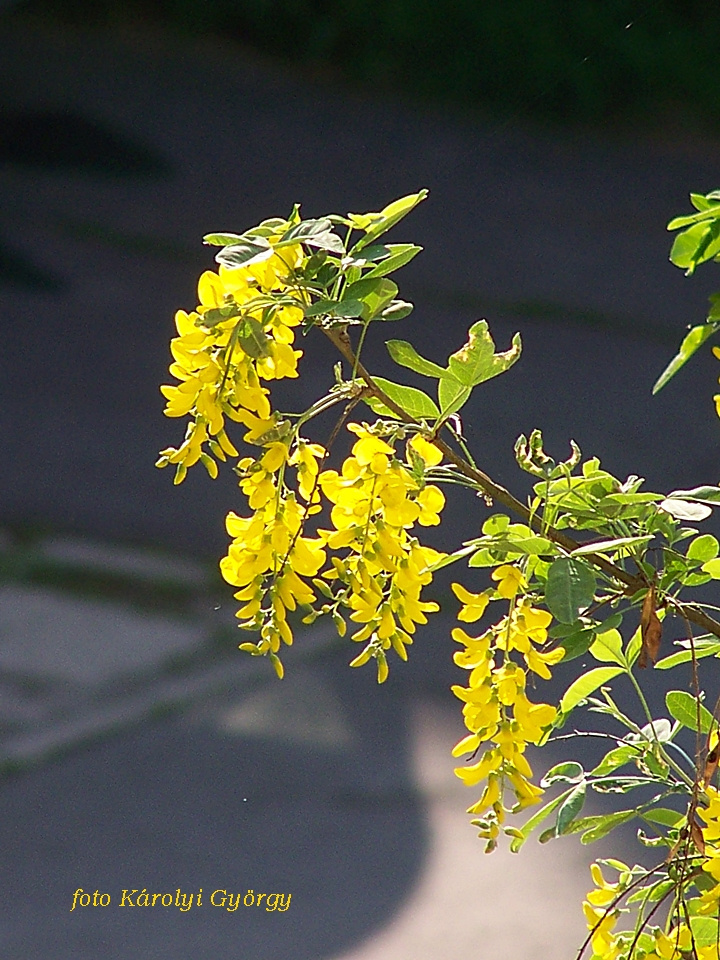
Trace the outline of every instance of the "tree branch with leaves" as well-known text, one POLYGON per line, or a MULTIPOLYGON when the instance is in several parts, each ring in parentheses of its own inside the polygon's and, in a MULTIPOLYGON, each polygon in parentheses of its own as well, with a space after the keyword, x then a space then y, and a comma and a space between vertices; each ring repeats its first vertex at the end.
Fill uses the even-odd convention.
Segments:
MULTIPOLYGON (((410 342, 390 338, 386 347, 395 364, 435 382, 434 394, 372 374, 362 360, 368 332, 412 312, 390 276, 416 256, 421 247, 380 239, 427 197, 424 189, 375 212, 302 219, 299 207, 239 234, 219 233, 204 237, 216 250, 217 270, 202 273, 195 309, 177 312, 170 372, 177 382, 162 388, 168 416, 189 418, 182 445, 162 451, 157 466, 174 466, 177 484, 198 461, 215 478, 219 463, 232 459, 245 506, 225 519, 231 542, 220 569, 239 603, 240 650, 268 659, 282 678, 282 649, 293 643, 296 627, 327 616, 353 646, 352 667, 374 662, 379 683, 387 678, 393 656, 405 661, 417 631, 440 606, 427 596, 436 570, 456 563, 468 570, 451 586, 458 602, 455 663, 466 672, 466 684, 453 686, 468 731, 452 753, 467 760, 455 773, 480 794, 468 811, 489 852, 505 833, 514 852, 538 829, 540 841, 577 832, 586 844, 636 820, 642 843, 668 851, 653 870, 609 859, 592 865, 593 887, 584 906, 589 932, 584 949, 601 960, 707 960, 720 957, 720 795, 713 784, 718 754, 718 706, 704 706, 705 659, 720 657, 720 624, 691 591, 720 576, 720 543, 696 528, 720 501, 720 487, 708 485, 665 493, 645 492, 641 478, 617 479, 571 442, 571 457, 557 462, 546 452, 538 428, 515 442, 517 466, 535 480, 527 503, 516 498, 476 462, 462 434, 461 411, 477 387, 510 369, 521 356, 520 335, 498 353, 485 319, 471 324, 466 342, 441 364, 420 355, 410 342), (327 337, 340 354, 333 388, 299 415, 272 408, 271 383, 299 376, 307 363, 297 334, 310 352, 317 334, 327 337), (479 535, 443 552, 423 543, 422 529, 439 525, 447 494, 461 485, 477 494, 479 535), (555 765, 537 781, 526 747, 579 741, 588 736, 606 739, 609 749, 591 771, 574 759, 555 765), (691 664, 691 688, 666 694, 667 717, 653 717, 643 687, 643 667, 667 670, 691 664), (599 665, 578 670, 557 704, 531 700, 527 688, 550 678, 555 667, 587 654, 599 665), (626 808, 583 817, 588 791, 611 797, 634 794, 626 808), (613 730, 561 732, 582 708, 610 719, 613 730), (661 658, 663 621, 679 617, 688 635, 661 658), (336 410, 329 438, 319 441, 316 418, 336 410), (338 437, 352 433, 351 452, 333 467, 338 437), (614 694, 614 680, 628 679, 631 698, 614 694), (508 818, 536 806, 537 810, 517 826, 508 818), (630 927, 615 931, 622 916, 630 927)), ((700 262, 720 258, 720 193, 690 196, 698 213, 671 221, 670 229, 682 228, 670 257, 690 273, 700 262)), ((690 331, 654 389, 659 389, 720 326, 716 298, 706 322, 690 331)))

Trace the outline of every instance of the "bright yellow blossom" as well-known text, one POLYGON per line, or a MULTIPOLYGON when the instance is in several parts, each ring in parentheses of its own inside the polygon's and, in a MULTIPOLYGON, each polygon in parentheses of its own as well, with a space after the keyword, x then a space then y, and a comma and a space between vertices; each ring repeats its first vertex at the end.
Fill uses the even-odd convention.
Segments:
POLYGON ((477 594, 472 593, 459 583, 452 583, 451 588, 456 596, 461 602, 463 606, 458 615, 457 619, 463 622, 471 623, 480 619, 483 615, 490 600, 489 592, 484 592, 477 594))
POLYGON ((494 570, 491 575, 492 579, 498 581, 497 591, 501 598, 511 599, 522 589, 526 587, 525 579, 522 573, 517 567, 510 565, 502 565, 494 570))

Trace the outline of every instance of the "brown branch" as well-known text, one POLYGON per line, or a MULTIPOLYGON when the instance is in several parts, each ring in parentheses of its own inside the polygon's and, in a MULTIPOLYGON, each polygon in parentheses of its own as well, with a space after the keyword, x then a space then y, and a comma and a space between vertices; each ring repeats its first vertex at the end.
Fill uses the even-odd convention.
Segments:
MULTIPOLYGON (((531 527, 570 553, 581 545, 576 540, 551 526, 543 526, 541 519, 507 490, 478 468, 471 465, 454 451, 442 438, 436 436, 430 439, 447 460, 464 476, 491 498, 506 507, 520 517, 531 527)), ((421 424, 379 388, 365 367, 357 358, 346 330, 337 327, 331 328, 323 327, 323 332, 366 384, 367 391, 383 403, 404 423, 419 425, 421 424)), ((642 576, 633 576, 598 554, 584 554, 584 558, 612 578, 624 585, 626 595, 630 596, 649 585, 642 576)), ((682 603, 675 601, 672 606, 682 616, 699 626, 707 632, 720 638, 720 623, 709 616, 693 604, 682 603)))

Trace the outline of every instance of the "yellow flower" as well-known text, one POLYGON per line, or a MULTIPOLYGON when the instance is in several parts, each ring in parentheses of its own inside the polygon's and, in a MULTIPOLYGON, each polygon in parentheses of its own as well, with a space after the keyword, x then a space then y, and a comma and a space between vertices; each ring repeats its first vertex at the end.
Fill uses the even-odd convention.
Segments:
POLYGON ((607 911, 596 910, 587 900, 583 905, 583 910, 585 914, 588 930, 592 931, 591 942, 594 955, 603 960, 615 960, 620 951, 613 933, 619 915, 618 911, 607 911))
POLYGON ((511 599, 517 594, 519 590, 527 588, 527 584, 522 573, 517 567, 509 565, 503 565, 493 570, 491 575, 492 579, 498 581, 497 592, 502 598, 511 599))
POLYGON ((484 592, 477 594, 472 593, 459 583, 452 583, 451 588, 456 596, 461 602, 463 606, 458 615, 457 619, 461 621, 470 623, 479 620, 483 615, 490 599, 488 592, 484 592))
POLYGON ((437 486, 430 485, 423 488, 417 495, 416 500, 420 507, 418 522, 424 526, 438 525, 440 521, 439 515, 445 504, 445 496, 437 486))
POLYGON ((587 895, 587 899, 590 904, 595 907, 607 907, 615 901, 619 892, 619 883, 612 884, 607 882, 598 863, 593 863, 590 868, 593 881, 596 889, 590 891, 587 895))
POLYGON ((415 434, 408 442, 408 446, 412 448, 424 461, 427 466, 437 466, 442 460, 442 453, 435 444, 431 443, 419 434, 415 434))

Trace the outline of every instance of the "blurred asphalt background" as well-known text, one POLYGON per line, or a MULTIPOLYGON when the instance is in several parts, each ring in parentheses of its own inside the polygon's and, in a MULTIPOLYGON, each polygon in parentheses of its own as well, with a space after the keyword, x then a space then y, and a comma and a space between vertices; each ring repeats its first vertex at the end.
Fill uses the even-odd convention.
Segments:
MULTIPOLYGON (((164 419, 158 385, 165 381, 174 310, 194 306, 197 275, 213 263, 199 239, 209 230, 239 230, 302 202, 305 215, 378 209, 393 198, 428 186, 431 196, 394 234, 421 243, 426 251, 400 276, 401 294, 417 304, 414 315, 391 330, 439 361, 462 343, 468 324, 485 315, 500 349, 520 329, 525 355, 512 372, 481 389, 464 416, 466 434, 483 467, 516 490, 524 482, 511 457, 514 437, 539 425, 552 455, 565 457, 570 436, 617 475, 642 474, 651 489, 666 490, 720 480, 720 430, 711 399, 719 369, 707 350, 654 400, 649 391, 689 324, 701 321, 716 280, 710 267, 690 281, 668 262, 667 220, 687 208, 687 193, 716 188, 718 141, 666 129, 640 135, 546 131, 514 121, 485 123, 467 112, 418 105, 397 95, 360 93, 216 39, 180 38, 155 28, 116 30, 50 27, 23 18, 0 21, 0 293, 4 331, 0 380, 0 758, 7 773, 0 787, 0 953, 15 960, 221 957, 380 960, 572 956, 583 936, 579 905, 592 855, 573 842, 485 858, 463 811, 471 797, 454 783, 447 751, 462 730, 447 684, 453 679, 447 638, 454 601, 419 638, 408 666, 394 665, 389 683, 378 689, 370 672, 347 670, 348 652, 319 627, 291 651, 282 685, 235 650, 232 597, 214 572, 226 545, 223 516, 239 504, 231 477, 212 482, 197 469, 179 489, 153 465, 158 450, 181 439, 179 422, 164 419), (284 914, 216 909, 123 911, 114 907, 123 888, 292 892, 292 907, 284 914), (110 892, 114 906, 69 912, 75 888, 110 892)), ((331 357, 323 344, 307 344, 307 362, 318 346, 326 372, 283 385, 287 408, 298 408, 331 382, 331 357)), ((448 510, 447 543, 473 536, 487 510, 472 499, 448 510)), ((380 342, 370 350, 377 370, 393 376, 380 342)))

